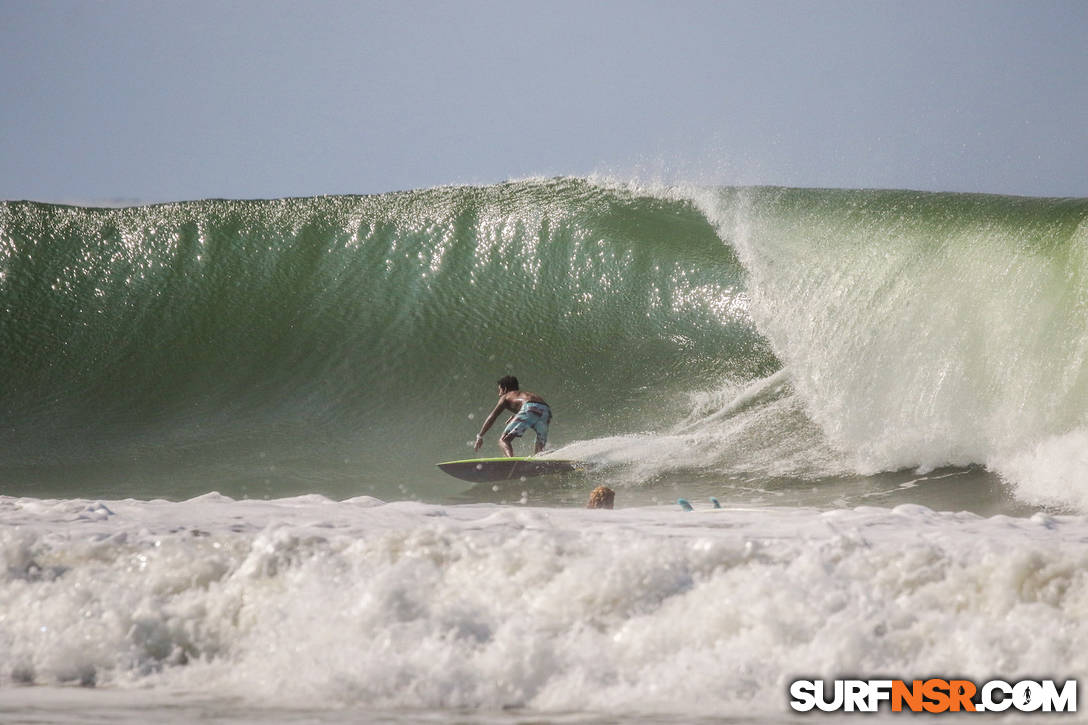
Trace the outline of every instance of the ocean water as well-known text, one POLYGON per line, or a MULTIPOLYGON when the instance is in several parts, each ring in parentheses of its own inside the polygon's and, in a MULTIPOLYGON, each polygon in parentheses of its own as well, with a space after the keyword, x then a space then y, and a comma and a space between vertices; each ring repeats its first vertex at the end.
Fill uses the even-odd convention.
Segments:
POLYGON ((641 186, 608 179, 557 178, 351 197, 242 201, 210 200, 114 209, 0 202, 0 720, 18 722, 142 722, 151 709, 161 721, 462 722, 791 721, 786 687, 794 677, 1080 678, 1088 664, 1088 201, 895 191, 641 186), (495 401, 495 379, 513 373, 555 408, 549 455, 592 462, 584 474, 475 486, 444 476, 433 463, 470 456, 472 439, 495 401), (585 511, 589 490, 602 483, 616 490, 617 511, 585 511))

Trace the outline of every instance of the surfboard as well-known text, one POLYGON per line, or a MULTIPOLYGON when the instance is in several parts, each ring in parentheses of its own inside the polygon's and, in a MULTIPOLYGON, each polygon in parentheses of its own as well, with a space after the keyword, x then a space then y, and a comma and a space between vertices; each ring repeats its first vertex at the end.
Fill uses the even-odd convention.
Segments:
POLYGON ((585 466, 580 462, 571 460, 539 459, 528 457, 501 457, 499 458, 484 458, 445 462, 436 464, 444 472, 457 478, 473 482, 491 482, 564 473, 580 470, 585 466))

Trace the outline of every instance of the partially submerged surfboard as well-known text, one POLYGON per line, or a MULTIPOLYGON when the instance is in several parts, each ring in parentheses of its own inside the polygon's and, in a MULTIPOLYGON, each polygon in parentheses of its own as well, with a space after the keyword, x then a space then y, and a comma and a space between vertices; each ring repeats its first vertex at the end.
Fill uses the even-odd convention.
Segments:
POLYGON ((457 478, 473 482, 492 482, 563 473, 581 470, 584 466, 581 462, 569 460, 543 459, 528 457, 501 457, 499 458, 484 458, 445 462, 436 464, 444 472, 457 478))

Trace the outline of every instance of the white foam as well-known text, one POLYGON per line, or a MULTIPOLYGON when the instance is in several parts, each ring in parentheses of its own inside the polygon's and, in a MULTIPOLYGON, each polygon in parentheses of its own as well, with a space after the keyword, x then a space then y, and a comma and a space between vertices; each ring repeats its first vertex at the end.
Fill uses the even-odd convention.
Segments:
POLYGON ((1088 432, 1088 428, 1078 428, 1067 433, 1049 437, 1016 453, 996 457, 992 462, 993 467, 1004 477, 1013 482, 1018 496, 1036 505, 1067 505, 1072 504, 1081 510, 1088 510, 1088 432))
POLYGON ((1084 676, 1088 668, 1088 520, 1080 517, 982 518, 909 506, 819 512, 801 509, 702 510, 683 514, 672 507, 600 511, 330 501, 313 496, 265 503, 205 497, 184 503, 0 500, 0 684, 88 682, 134 692, 176 692, 281 707, 466 708, 482 712, 514 707, 541 712, 669 713, 675 716, 774 716, 786 713, 785 684, 794 675, 859 674, 1001 676, 1084 676), (78 518, 88 508, 113 512, 109 517, 78 518))

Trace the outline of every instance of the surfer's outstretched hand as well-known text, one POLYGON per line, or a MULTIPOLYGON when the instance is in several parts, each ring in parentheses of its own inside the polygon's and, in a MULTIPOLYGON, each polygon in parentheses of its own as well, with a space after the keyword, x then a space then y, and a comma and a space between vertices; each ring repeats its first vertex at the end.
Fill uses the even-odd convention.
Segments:
POLYGON ((477 452, 479 451, 483 443, 483 436, 477 435, 474 445, 474 451, 477 452))

